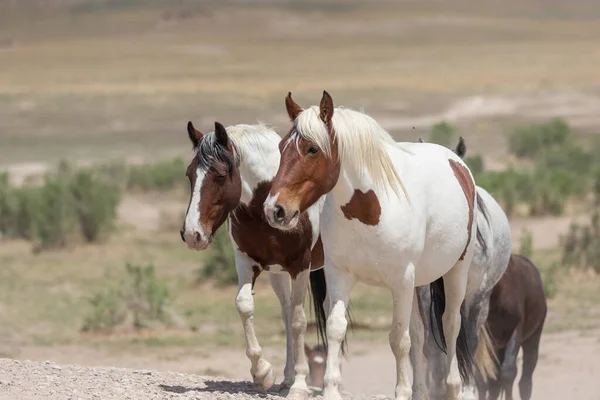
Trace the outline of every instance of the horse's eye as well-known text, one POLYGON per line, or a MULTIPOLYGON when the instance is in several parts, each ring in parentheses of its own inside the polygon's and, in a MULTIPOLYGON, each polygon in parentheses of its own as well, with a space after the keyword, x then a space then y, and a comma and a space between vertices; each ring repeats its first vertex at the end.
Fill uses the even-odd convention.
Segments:
POLYGON ((308 154, 316 154, 319 150, 319 148, 315 146, 310 146, 308 150, 308 154))

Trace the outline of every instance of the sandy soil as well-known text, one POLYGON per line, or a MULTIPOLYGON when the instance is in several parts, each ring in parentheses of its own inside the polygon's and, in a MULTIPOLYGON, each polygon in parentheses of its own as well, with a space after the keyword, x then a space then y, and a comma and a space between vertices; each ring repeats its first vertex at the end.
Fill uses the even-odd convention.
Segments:
MULTIPOLYGON (((218 354, 186 352, 169 358, 159 354, 140 356, 113 353, 108 354, 96 349, 67 347, 48 348, 24 348, 18 357, 22 359, 38 359, 41 363, 20 363, 0 360, 0 398, 30 398, 34 399, 49 398, 57 399, 68 398, 117 398, 117 392, 106 391, 104 387, 108 381, 119 387, 130 396, 121 398, 193 398, 204 399, 236 398, 243 399, 255 397, 203 397, 205 392, 218 389, 230 393, 256 393, 251 385, 240 383, 226 383, 224 378, 206 378, 169 372, 174 371, 224 376, 231 380, 249 380, 249 365, 242 348, 235 350, 220 350, 218 354), (113 365, 132 368, 153 368, 160 372, 150 374, 121 370, 115 368, 89 369, 82 365, 113 365), (66 364, 75 363, 82 367, 64 367, 42 363, 47 359, 66 364), (179 392, 166 394, 159 386, 182 387, 179 392), (55 390, 53 397, 42 397, 50 392, 45 390, 55 390), (207 384, 208 379, 221 383, 207 384), (78 389, 79 397, 72 394, 78 389), (31 382, 40 383, 34 386, 31 382)), ((600 371, 600 331, 585 331, 545 334, 542 339, 540 358, 534 376, 534 388, 532 400, 570 399, 600 400, 596 382, 600 371)), ((342 369, 344 387, 348 392, 358 394, 348 399, 387 398, 393 394, 395 379, 395 362, 386 342, 370 343, 350 341, 350 358, 344 362, 342 369)), ((265 355, 276 367, 278 380, 282 375, 284 360, 283 348, 265 348, 265 355)), ((514 392, 517 399, 518 387, 515 383, 514 392)), ((220 392, 213 391, 212 396, 221 396, 220 392)))

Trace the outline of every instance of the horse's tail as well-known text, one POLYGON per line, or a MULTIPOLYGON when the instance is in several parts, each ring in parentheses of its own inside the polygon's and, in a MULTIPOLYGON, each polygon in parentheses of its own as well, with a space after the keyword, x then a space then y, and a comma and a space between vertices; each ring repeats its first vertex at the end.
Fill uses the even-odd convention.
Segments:
MULTIPOLYGON (((325 278, 324 267, 310 272, 310 286, 314 309, 318 343, 323 343, 326 352, 327 350, 327 344, 326 327, 327 317, 325 311, 324 304, 327 292, 327 286, 325 278)), ((348 304, 347 311, 348 327, 353 328, 353 320, 350 311, 350 304, 348 304)), ((347 357, 347 337, 344 337, 341 347, 343 356, 347 357)))
MULTIPOLYGON (((484 217, 489 227, 490 223, 489 216, 489 212, 482 198, 478 192, 476 192, 476 201, 478 210, 484 217)), ((482 250, 483 255, 487 257, 488 246, 483 235, 479 226, 477 223, 476 232, 476 239, 482 250)))
POLYGON ((496 379, 497 375, 498 358, 497 357, 493 340, 490 334, 488 325, 486 323, 482 325, 480 332, 479 340, 475 355, 475 364, 478 371, 481 376, 486 382, 490 379, 496 379))
MULTIPOLYGON (((445 308, 445 292, 443 276, 430 284, 431 303, 430 310, 430 320, 431 332, 438 347, 446 354, 447 349, 446 340, 444 335, 442 318, 445 308)), ((472 376, 474 363, 473 352, 471 348, 471 341, 468 334, 466 314, 464 300, 460 309, 461 325, 456 345, 456 353, 460 375, 463 382, 469 382, 472 376)))

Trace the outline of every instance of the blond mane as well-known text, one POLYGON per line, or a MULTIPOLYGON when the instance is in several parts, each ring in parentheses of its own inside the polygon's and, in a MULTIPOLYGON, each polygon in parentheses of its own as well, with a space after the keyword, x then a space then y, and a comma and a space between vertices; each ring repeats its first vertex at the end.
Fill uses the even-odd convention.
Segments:
MULTIPOLYGON (((372 117, 357 111, 341 107, 336 107, 333 114, 332 123, 338 148, 338 152, 341 162, 350 162, 357 166, 357 171, 369 174, 377 189, 387 192, 387 188, 391 187, 398 197, 401 189, 408 200, 408 195, 405 187, 391 160, 386 147, 390 146, 399 147, 393 139, 372 117)), ((318 106, 312 106, 299 114, 295 121, 295 127, 299 136, 316 144, 328 157, 332 156, 328 129, 321 119, 318 106)))

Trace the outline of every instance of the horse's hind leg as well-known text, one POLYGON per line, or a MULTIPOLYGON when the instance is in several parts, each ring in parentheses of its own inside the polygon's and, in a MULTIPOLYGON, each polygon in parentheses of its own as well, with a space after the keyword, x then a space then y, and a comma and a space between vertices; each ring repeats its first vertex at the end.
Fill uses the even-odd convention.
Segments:
POLYGON ((306 379, 309 372, 309 368, 304 349, 304 339, 307 323, 304 308, 304 302, 308 286, 310 270, 308 264, 305 270, 299 273, 292 281, 292 324, 291 322, 294 350, 293 348, 295 365, 294 366, 295 375, 294 382, 287 397, 288 399, 301 400, 308 400, 309 392, 306 379))
POLYGON ((442 319, 444 335, 447 347, 447 359, 449 362, 449 370, 446 380, 446 399, 462 399, 461 387, 462 385, 457 355, 457 341, 461 326, 461 315, 460 311, 466 292, 468 271, 472 257, 472 250, 471 248, 470 255, 463 260, 458 262, 443 278, 445 290, 445 308, 442 319))
POLYGON ((504 359, 500 368, 500 380, 502 387, 502 391, 504 392, 506 400, 512 400, 513 385, 517 375, 517 357, 520 346, 520 329, 518 328, 513 332, 505 350, 504 359))
POLYGON ((286 337, 286 362, 284 370, 284 380, 282 381, 280 391, 290 388, 294 381, 294 355, 293 351, 294 347, 292 332, 291 297, 290 276, 286 273, 269 273, 270 282, 273 289, 280 302, 281 306, 282 319, 285 327, 286 337))
POLYGON ((414 292, 414 265, 407 266, 407 270, 397 274, 395 281, 391 283, 393 302, 393 317, 391 330, 389 336, 390 346, 395 357, 397 378, 396 382, 395 395, 395 400, 409 400, 412 395, 412 386, 409 377, 409 354, 411 346, 411 341, 409 329, 414 292))
POLYGON ((252 292, 252 281, 254 273, 252 269, 254 262, 242 252, 235 250, 236 269, 238 276, 239 285, 238 292, 236 299, 236 306, 243 324, 246 342, 246 353, 251 362, 251 372, 255 384, 260 387, 267 389, 271 387, 274 383, 275 378, 272 365, 262 357, 262 350, 256 337, 253 320, 254 318, 254 300, 252 292))
POLYGON ((425 319, 421 312, 422 310, 419 297, 418 289, 415 289, 409 330, 411 346, 409 355, 413 369, 413 387, 412 385, 413 395, 412 400, 428 400, 429 396, 427 389, 427 366, 425 352, 426 333, 425 324, 425 319))
POLYGON ((543 324, 541 324, 537 331, 523 343, 522 347, 523 351, 523 367, 521 379, 519 383, 519 387, 521 400, 528 400, 531 398, 532 390, 532 376, 538 360, 539 344, 543 328, 543 324))

